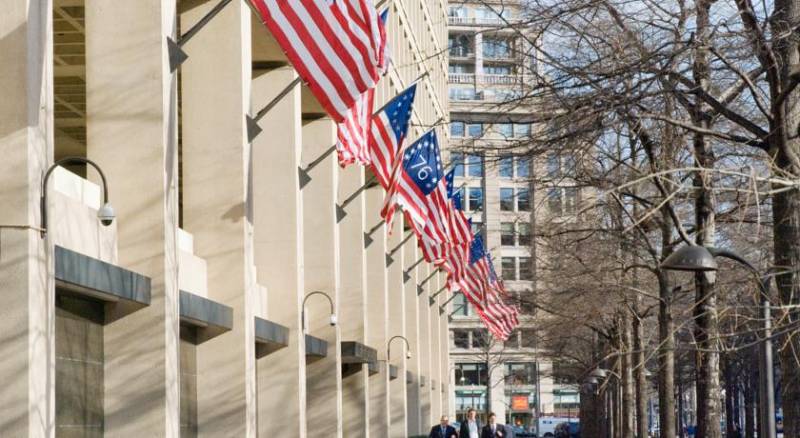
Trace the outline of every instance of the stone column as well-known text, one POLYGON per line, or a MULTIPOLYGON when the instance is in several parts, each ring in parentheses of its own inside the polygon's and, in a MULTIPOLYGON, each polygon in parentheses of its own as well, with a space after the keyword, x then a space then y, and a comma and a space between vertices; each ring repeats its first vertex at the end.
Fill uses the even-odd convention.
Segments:
MULTIPOLYGON (((339 238, 335 207, 339 170, 335 153, 330 153, 317 165, 308 171, 312 180, 302 189, 303 209, 314 213, 303 216, 305 279, 305 294, 321 290, 331 297, 338 308, 340 261, 338 256, 339 238)), ((341 356, 338 346, 340 341, 339 326, 331 327, 329 323, 330 304, 322 295, 309 297, 306 307, 307 333, 324 340, 328 343, 327 357, 307 363, 307 401, 307 424, 308 434, 313 437, 342 437, 341 356)), ((302 128, 303 162, 309 163, 326 153, 330 147, 336 143, 336 124, 330 119, 324 118, 306 123, 302 128)))
POLYGON ((418 315, 419 325, 418 344, 419 342, 420 369, 419 374, 425 378, 420 390, 420 415, 421 433, 433 424, 432 399, 432 381, 433 377, 432 356, 432 351, 433 335, 430 322, 430 309, 428 300, 429 294, 429 284, 422 286, 419 283, 429 276, 430 266, 427 262, 422 262, 417 269, 417 276, 413 284, 415 288, 414 294, 417 298, 418 315))
MULTIPOLYGON (((364 247, 365 213, 365 199, 362 193, 345 207, 347 214, 339 223, 340 231, 341 287, 340 293, 341 325, 341 337, 343 341, 354 341, 367 344, 367 312, 372 310, 367 308, 367 288, 366 261, 364 247)), ((368 364, 362 364, 361 370, 342 377, 344 436, 349 437, 369 436, 368 426, 371 413, 368 388, 368 364)), ((340 203, 349 197, 364 184, 364 167, 352 165, 341 171, 338 195, 340 203)))
POLYGON ((55 417, 54 402, 54 286, 49 279, 45 241, 35 229, 40 225, 39 208, 41 178, 53 156, 53 129, 52 14, 50 1, 12 0, 4 3, 0 21, 0 83, 4 84, 0 106, 0 187, 0 260, 0 284, 5 299, 0 314, 0 375, 5 376, 0 392, 0 430, 11 436, 45 437, 53 434, 55 417))
MULTIPOLYGON (((495 364, 494 368, 490 370, 489 377, 491 383, 490 386, 490 391, 488 395, 491 399, 491 410, 496 414, 498 423, 505 423, 506 408, 505 401, 505 396, 504 365, 495 364)), ((502 348, 502 343, 498 346, 492 348, 498 350, 502 348)), ((493 352, 492 355, 497 355, 497 352, 493 352)))
POLYGON ((108 180, 110 196, 117 214, 119 264, 152 278, 151 302, 149 306, 106 325, 104 329, 105 375, 104 410, 104 433, 109 436, 156 436, 177 437, 179 433, 179 320, 177 270, 178 175, 177 168, 177 76, 170 73, 165 38, 175 35, 175 0, 147 0, 139 2, 118 2, 111 0, 85 0, 86 45, 87 155, 103 169, 108 180))
MULTIPOLYGON (((401 335, 407 337, 405 313, 406 309, 406 301, 404 296, 403 279, 403 252, 401 247, 390 256, 393 261, 387 267, 389 322, 389 336, 401 335)), ((398 378, 390 382, 390 399, 389 403, 390 417, 390 437, 405 437, 409 435, 407 420, 407 394, 406 373, 408 369, 408 361, 405 352, 406 345, 403 345, 403 353, 395 353, 389 362, 398 367, 398 378)), ((400 246, 404 235, 402 218, 398 217, 393 221, 392 232, 388 239, 387 254, 400 246)), ((385 228, 381 231, 386 232, 385 228)))
MULTIPOLYGON (((376 437, 390 437, 389 424, 389 358, 385 357, 388 339, 392 336, 388 331, 389 323, 387 268, 385 258, 387 238, 385 226, 381 226, 369 237, 373 240, 366 246, 368 305, 368 344, 377 349, 380 367, 379 373, 369 377, 370 407, 370 435, 376 437)), ((376 185, 364 192, 366 207, 366 228, 368 233, 381 220, 380 211, 384 202, 384 191, 380 185, 376 185)), ((406 346, 400 338, 391 343, 395 357, 404 356, 406 346)))
MULTIPOLYGON (((301 87, 295 87, 259 122, 263 132, 253 141, 253 197, 255 229, 254 234, 255 257, 259 283, 265 286, 268 292, 267 309, 269 320, 289 327, 289 346, 257 360, 258 435, 268 437, 283 435, 306 437, 306 387, 305 340, 301 332, 301 307, 304 289, 304 247, 302 194, 299 187, 298 169, 301 165, 301 87)), ((253 106, 260 109, 297 76, 289 66, 258 74, 253 81, 253 106)))
MULTIPOLYGON (((253 314, 257 300, 252 248, 253 216, 249 186, 252 155, 245 128, 244 115, 250 108, 251 68, 250 11, 244 2, 232 2, 202 29, 183 49, 191 56, 181 67, 182 93, 183 226, 194 238, 195 254, 207 261, 208 297, 233 308, 233 330, 197 346, 197 399, 198 435, 210 437, 229 436, 256 436, 255 373, 255 344, 253 314)), ((181 16, 182 29, 187 29, 199 20, 215 5, 211 1, 187 9, 181 16)))
MULTIPOLYGON (((438 313, 441 307, 444 307, 444 312, 440 314, 439 320, 440 328, 439 338, 440 340, 440 363, 441 381, 444 388, 442 392, 442 411, 448 414, 452 421, 455 417, 455 412, 451 397, 451 394, 453 386, 451 380, 453 373, 451 369, 449 351, 450 346, 449 335, 449 325, 448 318, 449 312, 446 304, 444 304, 451 296, 449 291, 445 290, 437 296, 438 301, 436 309, 438 313)), ((446 274, 441 270, 437 276, 439 281, 439 289, 446 287, 446 274)))
POLYGON ((431 400, 431 416, 433 422, 443 415, 447 414, 442 408, 442 394, 441 389, 442 383, 440 344, 440 328, 437 296, 431 306, 430 301, 431 297, 438 292, 438 280, 435 266, 429 264, 430 272, 426 278, 430 277, 427 281, 425 285, 427 293, 423 295, 425 299, 429 314, 431 356, 431 379, 436 382, 435 388, 432 384, 430 388, 431 400))
MULTIPOLYGON (((418 259, 419 255, 416 238, 412 236, 404 245, 402 260, 404 273, 402 294, 405 300, 406 312, 406 336, 409 341, 412 357, 407 362, 407 370, 411 372, 413 377, 412 382, 407 384, 407 427, 409 437, 423 433, 421 422, 421 393, 420 380, 422 348, 419 335, 420 331, 419 316, 419 310, 416 285, 417 281, 417 268, 409 269, 418 259), (407 272, 408 280, 404 279, 407 272)), ((404 238, 413 231, 409 230, 403 230, 404 238)), ((402 215, 395 220, 402 223, 402 215)))

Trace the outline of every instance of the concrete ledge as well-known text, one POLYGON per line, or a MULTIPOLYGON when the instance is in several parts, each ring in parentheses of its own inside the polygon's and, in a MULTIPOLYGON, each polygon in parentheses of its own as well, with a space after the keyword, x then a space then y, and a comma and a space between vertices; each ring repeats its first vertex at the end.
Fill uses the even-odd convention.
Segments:
POLYGON ((381 369, 380 362, 376 360, 368 362, 368 372, 370 376, 380 373, 380 367, 381 369))
POLYGON ((256 349, 256 357, 260 358, 280 349, 288 346, 289 329, 282 325, 254 316, 256 349))
MULTIPOLYGON (((352 341, 340 342, 340 348, 342 359, 342 373, 343 377, 351 375, 362 370, 364 364, 368 364, 377 363, 377 351, 359 342, 352 341)), ((368 369, 369 374, 373 374, 372 369, 368 369)))
POLYGON ((233 329, 233 312, 231 307, 222 304, 200 296, 180 290, 180 318, 182 323, 192 326, 197 328, 197 342, 200 343, 233 329))
POLYGON ((398 367, 390 364, 389 367, 389 376, 390 380, 394 380, 398 378, 398 375, 399 371, 398 367))
POLYGON ((327 357, 327 352, 328 344, 325 340, 306 334, 305 337, 305 349, 306 361, 312 361, 327 357))
POLYGON ((79 253, 59 246, 55 246, 54 262, 56 286, 65 292, 90 298, 107 303, 106 322, 112 321, 150 304, 151 292, 151 279, 143 275, 79 253))

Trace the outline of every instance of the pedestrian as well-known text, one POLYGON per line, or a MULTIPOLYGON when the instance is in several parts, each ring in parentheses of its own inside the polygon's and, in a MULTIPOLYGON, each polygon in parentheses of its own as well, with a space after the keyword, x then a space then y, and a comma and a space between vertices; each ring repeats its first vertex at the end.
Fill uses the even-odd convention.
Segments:
POLYGON ((459 436, 461 438, 480 438, 480 435, 482 427, 479 420, 477 418, 477 413, 475 409, 469 408, 467 412, 467 417, 461 424, 459 436))
POLYGON ((447 415, 442 415, 440 420, 440 424, 432 427, 431 432, 430 430, 429 438, 459 438, 455 428, 449 425, 449 419, 447 415))
POLYGON ((503 425, 496 423, 496 415, 492 412, 490 412, 487 419, 488 423, 483 429, 481 434, 481 438, 504 438, 505 436, 504 429, 503 425))

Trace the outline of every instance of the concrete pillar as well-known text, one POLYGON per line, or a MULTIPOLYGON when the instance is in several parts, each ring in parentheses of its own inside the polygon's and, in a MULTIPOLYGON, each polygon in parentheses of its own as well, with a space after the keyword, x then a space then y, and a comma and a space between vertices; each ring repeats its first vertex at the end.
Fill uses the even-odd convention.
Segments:
MULTIPOLYGON (((440 314, 439 320, 440 328, 439 337, 440 341, 440 363, 441 381, 443 386, 442 397, 442 411, 446 413, 454 420, 455 413, 451 396, 453 385, 451 381, 451 375, 454 374, 451 370, 449 352, 449 336, 448 307, 445 303, 450 297, 450 292, 447 289, 437 296, 437 313, 441 307, 444 307, 444 312, 440 314)), ((437 274, 439 289, 446 287, 446 274, 441 271, 437 274)))
MULTIPOLYGON (((253 250, 252 246, 253 218, 249 188, 251 149, 247 139, 244 117, 250 106, 251 66, 250 11, 244 2, 232 2, 200 31, 184 48, 190 57, 182 66, 182 92, 183 226, 194 238, 195 254, 207 261, 208 297, 233 308, 234 321, 231 331, 197 346, 197 379, 198 435, 203 436, 256 436, 255 377, 255 344, 253 314, 258 299, 253 269, 253 250)), ((215 5, 211 1, 190 8, 181 14, 182 28, 186 29, 199 20, 215 5)))
MULTIPOLYGON (((335 207, 338 183, 338 168, 336 153, 327 155, 319 164, 309 171, 312 181, 302 189, 303 209, 314 213, 303 216, 305 279, 305 295, 315 291, 322 291, 331 297, 338 308, 339 298, 339 235, 335 207)), ((307 363, 306 377, 307 385, 307 430, 311 437, 342 437, 341 356, 338 346, 340 341, 339 326, 333 327, 329 325, 330 303, 322 296, 313 296, 308 299, 306 307, 307 333, 324 340, 328 343, 327 357, 307 363)), ((323 118, 306 123, 302 128, 303 162, 308 163, 323 155, 336 141, 336 125, 331 119, 323 118)))
MULTIPOLYGON (((341 280, 340 300, 341 316, 341 337, 343 341, 353 341, 368 344, 367 331, 367 285, 366 262, 364 247, 365 213, 365 198, 361 194, 345 207, 347 214, 339 223, 340 236, 341 280)), ((344 437, 369 437, 369 421, 371 414, 368 387, 369 378, 367 364, 363 364, 360 371, 343 376, 342 384, 344 437)), ((341 171, 338 195, 340 202, 349 197, 364 184, 364 167, 353 165, 341 171)))
MULTIPOLYGON (((489 370, 490 388, 488 396, 491 397, 491 409, 496 415, 498 423, 505 423, 506 407, 505 401, 504 366, 502 365, 489 363, 489 367, 495 366, 489 370)), ((498 350, 502 349, 502 343, 498 346, 492 347, 498 350)), ((498 353, 492 353, 493 355, 498 353)))
POLYGON ((538 375, 540 388, 539 393, 541 400, 540 404, 542 413, 547 414, 552 414, 555 410, 554 401, 555 403, 554 390, 553 370, 552 363, 537 361, 537 367, 539 367, 538 375))
MULTIPOLYGON (((306 387, 305 340, 301 333, 301 307, 304 289, 304 249, 302 193, 299 188, 298 168, 301 164, 301 87, 295 87, 259 122, 264 131, 253 141, 253 196, 255 231, 254 238, 256 262, 259 283, 268 289, 267 309, 269 320, 289 327, 289 346, 257 360, 258 387, 258 436, 268 437, 283 435, 306 437, 306 387)), ((289 66, 258 74, 253 81, 253 107, 260 107, 268 102, 297 76, 289 66)))
POLYGON ((0 260, 0 285, 5 301, 0 310, 0 375, 5 376, 0 392, 0 430, 11 436, 45 437, 53 435, 54 419, 54 290, 49 278, 45 241, 35 229, 40 224, 39 209, 41 178, 53 156, 52 14, 50 1, 13 0, 4 3, 0 21, 0 82, 3 86, 0 102, 0 187, 0 260))
POLYGON ((482 42, 483 38, 483 34, 481 32, 477 32, 474 36, 475 50, 475 75, 483 75, 483 46, 482 42))
POLYGON ((430 266, 427 262, 422 262, 417 269, 417 277, 414 283, 416 291, 413 293, 417 298, 419 329, 418 339, 419 338, 420 374, 425 379, 420 391, 420 415, 421 433, 431 426, 434 422, 433 418, 435 414, 432 411, 432 382, 433 378, 432 355, 432 349, 433 335, 430 322, 430 309, 428 301, 429 293, 429 283, 421 287, 420 283, 429 276, 430 266))
MULTIPOLYGON (((387 266, 389 322, 389 336, 401 335, 407 337, 405 313, 406 307, 403 284, 403 253, 402 248, 391 255, 393 262, 387 266)), ((407 421, 407 392, 406 373, 408 369, 408 361, 405 354, 399 354, 395 353, 389 362, 398 367, 398 378, 390 382, 390 399, 389 403, 390 417, 390 437, 405 437, 409 435, 407 421)), ((393 221, 392 232, 388 239, 387 254, 400 246, 404 235, 402 217, 400 216, 393 221)))
POLYGON ((438 292, 438 280, 435 266, 429 265, 430 271, 426 285, 425 304, 428 308, 430 325, 430 340, 429 340, 431 351, 431 379, 437 384, 430 387, 431 401, 431 416, 433 421, 446 414, 442 407, 442 394, 441 389, 442 383, 440 344, 440 336, 439 332, 440 328, 437 301, 438 295, 434 300, 433 306, 430 302, 431 297, 438 292))
MULTIPOLYGON (((376 437, 389 436, 389 364, 386 354, 387 342, 391 336, 388 331, 389 323, 387 268, 385 263, 386 243, 387 243, 385 226, 380 226, 370 237, 373 241, 366 247, 368 304, 368 344, 377 349, 380 367, 380 372, 369 377, 370 407, 370 435, 376 437)), ((368 233, 380 220, 380 211, 384 202, 384 190, 377 184, 364 192, 366 207, 366 227, 368 233)), ((392 344, 393 356, 405 356, 405 345, 401 339, 396 339, 392 344)))
POLYGON ((153 0, 120 3, 112 0, 85 0, 86 39, 87 155, 104 170, 109 184, 109 195, 117 213, 119 264, 152 278, 150 306, 104 326, 105 377, 104 408, 104 433, 109 436, 179 436, 179 323, 177 265, 178 174, 177 169, 177 77, 170 72, 167 60, 166 37, 175 35, 175 1, 153 0))
MULTIPOLYGON (((414 436, 423 433, 421 422, 421 393, 420 380, 422 348, 420 339, 419 309, 416 289, 417 279, 417 268, 409 269, 418 259, 419 253, 417 246, 416 237, 411 237, 403 246, 403 255, 402 259, 404 274, 408 273, 408 280, 403 279, 403 295, 405 299, 406 313, 406 336, 409 340, 412 356, 407 362, 407 369, 412 373, 413 381, 407 385, 407 427, 409 436, 414 436)), ((404 231, 404 237, 413 232, 409 229, 404 231)), ((398 216, 397 221, 403 222, 398 216)))

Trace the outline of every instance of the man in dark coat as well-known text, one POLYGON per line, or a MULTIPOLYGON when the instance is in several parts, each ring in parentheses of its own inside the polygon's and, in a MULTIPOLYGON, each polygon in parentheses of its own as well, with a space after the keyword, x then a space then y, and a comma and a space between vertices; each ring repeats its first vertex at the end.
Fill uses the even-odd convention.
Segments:
POLYGON ((506 436, 504 426, 495 422, 497 416, 493 413, 490 413, 488 417, 488 423, 483 429, 481 434, 481 438, 505 438, 506 436))
POLYGON ((479 438, 482 430, 482 426, 477 418, 477 413, 475 409, 469 408, 467 412, 467 417, 461 424, 459 438, 479 438))
POLYGON ((429 434, 429 438, 459 438, 455 428, 449 425, 449 419, 447 415, 443 415, 440 420, 440 424, 436 426, 433 426, 429 434))

